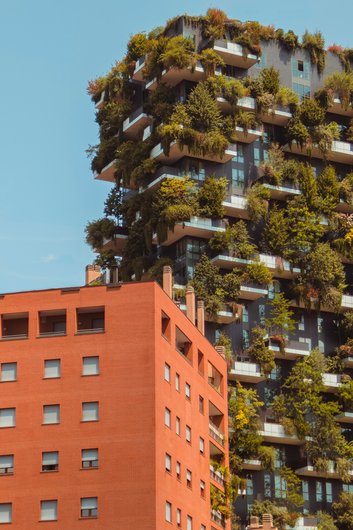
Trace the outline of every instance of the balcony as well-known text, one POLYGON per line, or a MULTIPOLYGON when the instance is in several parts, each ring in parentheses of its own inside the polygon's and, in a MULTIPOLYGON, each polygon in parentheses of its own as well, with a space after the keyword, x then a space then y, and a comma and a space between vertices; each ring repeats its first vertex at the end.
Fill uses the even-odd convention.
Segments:
POLYGON ((344 412, 336 416, 336 420, 341 423, 353 424, 353 412, 344 412))
MULTIPOLYGON (((340 312, 353 309, 353 295, 343 294, 341 302, 340 312)), ((291 300, 290 305, 296 307, 305 308, 304 302, 301 299, 300 301, 296 300, 291 300)), ((320 307, 320 311, 324 312, 337 313, 336 309, 332 307, 324 306, 320 307)), ((317 298, 309 298, 312 306, 316 306, 318 302, 317 298)))
POLYGON ((322 377, 324 386, 325 393, 326 392, 334 393, 337 392, 342 385, 341 379, 341 375, 337 374, 324 373, 322 377))
POLYGON ((341 213, 345 213, 348 214, 353 213, 353 205, 348 203, 342 199, 341 198, 335 209, 337 211, 341 213))
POLYGON ((301 445, 305 442, 301 440, 295 435, 287 434, 284 428, 281 424, 269 423, 265 422, 262 429, 259 433, 263 438, 265 442, 284 444, 293 445, 301 445))
POLYGON ((146 55, 145 55, 141 57, 136 61, 135 69, 132 76, 132 79, 138 81, 143 81, 143 69, 145 65, 146 55))
MULTIPOLYGON (((346 164, 353 164, 353 144, 349 142, 339 141, 333 141, 330 151, 326 155, 327 160, 339 163, 346 164)), ((284 148, 285 151, 305 156, 309 156, 315 158, 323 159, 325 158, 323 154, 317 145, 307 146, 302 149, 300 145, 297 142, 293 141, 291 145, 287 144, 284 148)))
POLYGON ((140 194, 148 190, 153 190, 158 188, 162 182, 164 180, 168 178, 171 179, 175 179, 180 180, 185 178, 185 176, 179 174, 179 169, 174 167, 162 166, 156 174, 156 178, 144 187, 140 187, 139 192, 140 194))
MULTIPOLYGON (((195 68, 190 67, 186 68, 180 69, 173 67, 166 69, 162 70, 160 81, 155 78, 146 83, 146 89, 151 91, 155 90, 160 82, 161 82, 171 87, 173 87, 183 81, 187 81, 196 82, 202 81, 206 78, 206 74, 204 69, 200 61, 198 61, 195 68)), ((220 74, 219 70, 216 74, 220 74)))
POLYGON ((242 284, 240 287, 240 291, 239 298, 247 300, 256 300, 265 296, 267 296, 268 292, 268 289, 255 284, 248 283, 246 284, 242 284))
POLYGON ((253 362, 235 361, 231 366, 228 375, 228 379, 233 381, 237 381, 249 383, 257 383, 266 380, 266 377, 261 373, 261 369, 259 365, 253 362))
POLYGON ((219 430, 215 424, 210 421, 209 424, 209 434, 211 438, 217 442, 220 446, 224 447, 225 439, 225 437, 223 433, 219 430))
POLYGON ((273 199, 282 200, 286 200, 287 198, 296 196, 302 194, 301 190, 298 189, 288 185, 289 186, 277 186, 266 183, 265 182, 262 186, 268 190, 269 190, 271 198, 273 199))
POLYGON ((299 517, 297 521, 296 522, 295 527, 291 530, 317 530, 318 526, 317 528, 318 521, 316 517, 305 516, 303 517, 299 517))
POLYGON ((210 477, 212 480, 213 481, 224 488, 225 484, 225 482, 224 475, 219 471, 214 468, 214 466, 210 465, 210 477))
POLYGON ((349 117, 353 117, 353 108, 351 104, 347 106, 347 108, 343 105, 342 104, 341 100, 337 97, 333 99, 333 103, 329 106, 328 111, 328 112, 339 115, 349 117))
POLYGON ((125 248, 128 237, 128 234, 124 234, 120 233, 122 234, 117 234, 111 239, 105 239, 104 237, 103 244, 100 250, 105 251, 113 251, 115 256, 122 256, 124 248, 125 248))
POLYGON ((256 459, 245 459, 244 461, 243 459, 242 465, 243 469, 248 470, 254 470, 259 471, 263 469, 262 465, 260 460, 256 459))
POLYGON ((235 130, 236 134, 237 141, 244 143, 251 143, 258 139, 260 139, 263 135, 263 131, 259 129, 249 129, 247 130, 242 127, 236 126, 235 130))
POLYGON ((286 126, 292 117, 292 113, 290 112, 288 108, 284 107, 280 108, 278 107, 274 109, 270 109, 266 112, 260 113, 260 118, 264 124, 265 123, 281 126, 286 126))
MULTIPOLYGON (((333 461, 328 461, 328 466, 327 470, 321 470, 317 469, 309 463, 305 466, 297 469, 295 472, 298 475, 303 476, 323 478, 341 479, 340 473, 338 471, 336 463, 333 461)), ((353 470, 350 470, 349 473, 353 477, 353 470)))
POLYGON ((236 195, 231 194, 226 197, 225 201, 223 201, 223 206, 225 210, 226 215, 237 218, 246 219, 250 219, 249 214, 247 208, 247 200, 244 196, 236 195))
POLYGON ((195 154, 191 152, 187 146, 180 147, 176 141, 173 141, 170 146, 168 155, 164 153, 162 146, 160 143, 153 148, 150 153, 150 157, 162 163, 174 164, 184 157, 188 157, 195 158, 201 160, 205 160, 218 163, 224 163, 229 161, 229 160, 237 155, 236 145, 231 143, 225 151, 223 156, 208 154, 210 153, 201 153, 195 154))
POLYGON ((226 528, 226 520, 223 515, 219 512, 215 510, 211 510, 211 518, 212 522, 223 528, 226 528))
POLYGON ((66 335, 66 310, 57 310, 39 311, 39 337, 63 336, 66 335))
POLYGON ((282 359, 286 359, 290 360, 301 359, 308 356, 310 353, 310 349, 308 343, 293 340, 289 340, 286 344, 284 350, 276 343, 270 341, 269 345, 269 349, 275 353, 275 358, 282 359))
MULTIPOLYGON (((301 271, 299 268, 292 267, 288 261, 276 256, 264 254, 259 254, 259 258, 260 262, 267 266, 272 273, 274 277, 290 279, 296 278, 301 271)), ((224 254, 218 255, 211 260, 214 264, 223 269, 229 269, 231 270, 236 267, 244 268, 255 261, 231 256, 229 256, 229 252, 226 251, 224 254)))
POLYGON ((217 313, 216 317, 207 313, 205 315, 205 320, 211 322, 215 322, 223 324, 228 324, 235 321, 240 318, 239 317, 240 315, 234 309, 231 305, 227 304, 223 304, 223 306, 221 310, 217 312, 217 313))
POLYGON ((342 360, 343 364, 346 368, 353 368, 353 357, 351 356, 347 356, 349 357, 346 357, 342 360))
POLYGON ((104 332, 105 328, 105 312, 104 307, 86 307, 77 309, 76 313, 76 317, 77 327, 76 334, 81 334, 100 333, 104 332))
POLYGON ((258 60, 258 56, 253 54, 247 53, 244 47, 239 44, 224 40, 215 40, 213 48, 222 58, 226 64, 234 66, 240 68, 247 69, 256 64, 258 60))
POLYGON ((1 340, 13 340, 28 339, 28 329, 29 317, 28 313, 11 313, 3 314, 1 318, 1 340))
POLYGON ((97 181, 98 180, 115 183, 115 179, 116 165, 117 160, 113 160, 113 161, 106 165, 99 173, 95 171, 94 173, 94 177, 97 181))
POLYGON ((100 96, 99 100, 95 103, 95 108, 96 110, 100 110, 103 106, 105 99, 105 90, 103 90, 100 95, 100 96))
MULTIPOLYGON (((224 232, 226 227, 224 220, 214 220, 193 216, 189 221, 181 222, 176 224, 173 231, 169 230, 166 240, 161 243, 162 246, 169 246, 183 237, 187 236, 205 238, 210 239, 216 232, 224 232)), ((152 242, 157 245, 158 243, 157 235, 154 233, 152 242)))
POLYGON ((123 133, 125 134, 126 138, 131 139, 136 138, 137 134, 145 127, 151 123, 152 117, 143 112, 143 107, 141 106, 126 119, 123 123, 123 133))

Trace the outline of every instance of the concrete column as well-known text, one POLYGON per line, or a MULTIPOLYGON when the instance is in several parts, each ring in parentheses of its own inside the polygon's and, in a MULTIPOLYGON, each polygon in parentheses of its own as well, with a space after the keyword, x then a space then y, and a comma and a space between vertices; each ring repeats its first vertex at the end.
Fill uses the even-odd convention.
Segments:
POLYGON ((171 267, 167 265, 163 267, 163 289, 170 298, 172 298, 172 271, 171 267))
POLYGON ((202 334, 204 335, 205 333, 205 317, 204 302, 202 301, 198 301, 197 304, 197 327, 202 334))
POLYGON ((192 286, 188 286, 186 290, 186 315, 193 324, 195 325, 196 316, 195 313, 195 294, 194 289, 192 286))

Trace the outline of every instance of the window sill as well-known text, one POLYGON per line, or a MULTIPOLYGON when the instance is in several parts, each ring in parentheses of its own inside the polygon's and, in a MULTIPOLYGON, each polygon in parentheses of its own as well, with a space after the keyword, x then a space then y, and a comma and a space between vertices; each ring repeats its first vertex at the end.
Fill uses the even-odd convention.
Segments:
POLYGON ((79 517, 79 520, 84 520, 88 519, 89 520, 94 519, 98 519, 98 516, 88 516, 86 517, 79 517))
POLYGON ((6 473, 0 473, 0 477, 13 476, 14 474, 14 472, 10 472, 6 473))
POLYGON ((75 334, 75 336, 83 335, 88 334, 98 334, 105 333, 105 329, 85 329, 83 330, 77 330, 75 334))
POLYGON ((63 337, 67 336, 67 333, 65 332, 50 332, 46 333, 42 333, 36 336, 37 339, 46 338, 52 338, 63 337))
POLYGON ((93 467, 81 467, 80 469, 81 471, 85 471, 98 470, 99 468, 100 467, 95 467, 91 466, 93 467))
POLYGON ((39 523, 55 523, 59 520, 57 519, 54 519, 50 520, 38 520, 39 523))
POLYGON ((8 380, 2 381, 1 379, 0 383, 2 384, 5 383, 10 383, 17 382, 17 379, 13 379, 15 380, 8 380))
MULTIPOLYGON (((23 340, 25 340, 29 338, 28 335, 16 335, 14 336, 4 336, 0 337, 0 340, 3 341, 23 340)), ((10 524, 12 523, 7 523, 10 524)))
POLYGON ((16 427, 16 425, 12 425, 10 426, 6 426, 0 427, 0 430, 7 429, 12 429, 16 427))
POLYGON ((41 474, 45 474, 58 473, 59 472, 58 468, 57 470, 47 470, 49 471, 41 470, 40 472, 41 474))
POLYGON ((60 425, 60 422, 56 422, 58 423, 42 423, 41 425, 43 426, 47 426, 60 425))
POLYGON ((98 373, 96 374, 81 374, 81 377, 96 377, 102 374, 98 373))
POLYGON ((62 377, 60 376, 54 376, 52 377, 44 377, 41 379, 46 380, 59 379, 62 377))
POLYGON ((80 420, 80 423, 96 423, 100 421, 101 420, 98 419, 94 420, 80 420))

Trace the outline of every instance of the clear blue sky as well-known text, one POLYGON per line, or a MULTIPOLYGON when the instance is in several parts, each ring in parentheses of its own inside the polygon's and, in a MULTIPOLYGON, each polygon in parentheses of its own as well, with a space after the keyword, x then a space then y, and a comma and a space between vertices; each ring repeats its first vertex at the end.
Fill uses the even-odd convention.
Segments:
POLYGON ((322 31, 328 45, 334 42, 353 47, 352 21, 353 17, 353 0, 295 0, 220 0, 216 2, 201 0, 171 2, 158 0, 0 0, 0 52, 1 56, 0 109, 0 169, 1 183, 0 208, 0 292, 36 289, 83 284, 85 265, 93 260, 93 254, 84 242, 84 228, 86 221, 101 216, 105 197, 109 188, 108 184, 93 180, 85 153, 87 145, 97 143, 97 127, 94 120, 94 109, 86 93, 87 81, 105 73, 124 52, 130 34, 160 26, 169 18, 181 13, 204 14, 209 6, 223 8, 231 18, 254 20, 303 33, 305 29, 322 31))

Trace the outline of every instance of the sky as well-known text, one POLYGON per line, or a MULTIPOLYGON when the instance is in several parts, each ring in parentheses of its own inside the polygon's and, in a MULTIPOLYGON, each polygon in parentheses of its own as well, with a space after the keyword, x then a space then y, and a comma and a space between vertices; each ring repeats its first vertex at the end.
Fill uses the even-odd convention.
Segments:
POLYGON ((83 239, 86 222, 102 216, 104 201, 110 187, 108 183, 94 181, 85 150, 98 142, 98 128, 94 118, 94 108, 86 92, 87 81, 107 72, 117 59, 123 56, 129 36, 140 31, 148 31, 179 14, 204 15, 209 7, 220 7, 233 19, 254 20, 293 30, 301 36, 305 30, 323 32, 327 45, 337 43, 352 48, 353 0, 272 0, 188 0, 171 1, 147 0, 0 0, 0 267, 0 292, 6 292, 80 285, 84 283, 84 266, 93 261, 94 255, 83 239))

